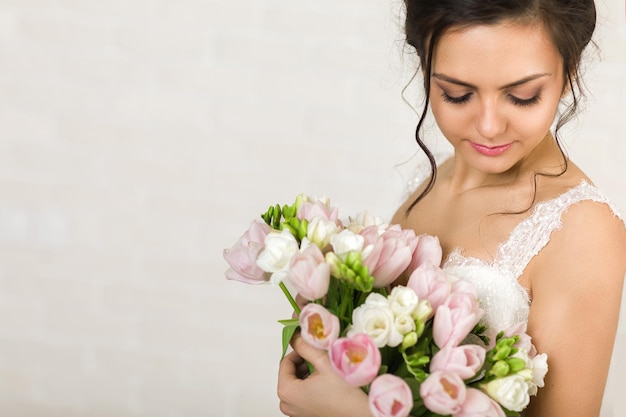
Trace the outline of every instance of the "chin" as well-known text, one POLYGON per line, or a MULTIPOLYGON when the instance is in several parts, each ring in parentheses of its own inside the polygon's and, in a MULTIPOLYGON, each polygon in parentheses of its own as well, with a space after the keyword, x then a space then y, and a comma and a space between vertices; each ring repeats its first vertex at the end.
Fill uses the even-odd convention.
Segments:
POLYGON ((521 159, 522 158, 514 158, 503 155, 495 157, 486 156, 474 154, 469 158, 464 155, 463 156, 467 164, 476 170, 488 174, 503 174, 509 172, 517 166, 521 159))

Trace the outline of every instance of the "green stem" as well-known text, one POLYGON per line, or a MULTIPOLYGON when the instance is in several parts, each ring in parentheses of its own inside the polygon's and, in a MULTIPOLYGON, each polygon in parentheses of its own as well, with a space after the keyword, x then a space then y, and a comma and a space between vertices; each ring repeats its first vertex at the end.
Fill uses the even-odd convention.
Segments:
POLYGON ((287 298, 297 315, 299 316, 301 311, 295 300, 285 285, 284 282, 281 281, 279 285, 281 289, 287 298))

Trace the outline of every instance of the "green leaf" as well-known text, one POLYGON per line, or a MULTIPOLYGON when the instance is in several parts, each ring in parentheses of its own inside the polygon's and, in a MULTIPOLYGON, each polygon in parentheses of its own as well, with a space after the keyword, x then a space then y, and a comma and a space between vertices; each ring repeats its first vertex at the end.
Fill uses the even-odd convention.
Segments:
POLYGON ((277 321, 285 326, 291 326, 296 325, 296 327, 299 323, 299 319, 297 318, 294 318, 290 319, 285 319, 279 320, 277 321))
POLYGON ((281 360, 283 359, 286 353, 287 349, 294 334, 299 327, 299 323, 297 319, 292 319, 288 320, 282 320, 280 321, 284 326, 282 333, 282 351, 281 360))

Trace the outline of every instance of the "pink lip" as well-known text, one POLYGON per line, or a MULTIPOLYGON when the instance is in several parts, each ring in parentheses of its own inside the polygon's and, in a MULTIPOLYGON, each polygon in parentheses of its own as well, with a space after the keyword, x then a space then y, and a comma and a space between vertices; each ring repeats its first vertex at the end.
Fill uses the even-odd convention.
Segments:
POLYGON ((486 156, 496 156, 500 155, 510 148, 513 143, 511 143, 499 146, 490 147, 478 144, 470 141, 471 146, 478 152, 486 156))

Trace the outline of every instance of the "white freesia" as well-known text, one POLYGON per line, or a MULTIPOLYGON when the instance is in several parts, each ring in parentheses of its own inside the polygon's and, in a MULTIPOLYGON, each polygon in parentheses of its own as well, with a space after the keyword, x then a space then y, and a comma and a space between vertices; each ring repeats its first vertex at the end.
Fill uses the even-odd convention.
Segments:
POLYGON ((422 322, 426 322, 433 312, 433 309, 430 303, 427 299, 420 299, 418 304, 413 314, 413 318, 422 322))
POLYGON ((270 281, 273 284, 279 284, 287 275, 289 263, 292 257, 299 249, 298 243, 295 237, 286 229, 279 233, 275 232, 270 233, 266 236, 264 241, 265 247, 257 259, 257 265, 266 272, 272 273, 270 281))
POLYGON ((547 354, 543 353, 530 357, 528 353, 525 349, 521 349, 513 356, 525 360, 526 368, 517 373, 523 377, 524 377, 529 387, 529 393, 531 396, 537 394, 539 388, 544 386, 544 378, 548 371, 547 354))
POLYGON ((488 395, 509 410, 520 412, 528 405, 530 400, 529 392, 529 387, 524 377, 518 374, 513 374, 505 377, 496 379, 488 383, 485 388, 488 395))
POLYGON ((533 379, 529 384, 529 395, 536 395, 539 388, 544 386, 544 379, 548 371, 547 354, 543 353, 542 354, 538 354, 532 358, 533 379))
POLYGON ((360 333, 365 333, 370 336, 378 347, 383 347, 387 345, 394 347, 399 345, 402 341, 403 337, 396 329, 394 325, 394 315, 386 298, 378 293, 372 293, 367 297, 366 302, 354 309, 352 317, 353 323, 348 332, 348 338, 360 333))
POLYGON ((330 242, 333 248, 334 253, 338 256, 343 259, 349 252, 358 251, 360 252, 363 248, 364 242, 364 238, 361 236, 352 232, 352 231, 345 229, 340 232, 340 233, 332 235, 330 239, 330 242))
POLYGON ((314 243, 321 249, 326 248, 330 243, 331 237, 336 234, 338 230, 338 226, 335 222, 326 220, 320 217, 316 217, 308 224, 307 231, 307 237, 310 241, 314 243))
POLYGON ((393 312, 396 316, 401 315, 412 315, 415 311, 418 305, 419 299, 417 295, 413 289, 403 286, 395 286, 392 290, 388 297, 389 303, 393 312))
POLYGON ((354 218, 350 217, 349 219, 350 223, 348 224, 347 228, 355 233, 359 233, 365 228, 371 226, 377 226, 379 235, 385 230, 388 225, 383 219, 382 217, 372 215, 369 211, 365 210, 357 214, 354 218))
POLYGON ((364 304, 366 304, 372 306, 378 306, 382 308, 391 308, 388 298, 378 293, 370 293, 367 297, 364 304))
POLYGON ((407 334, 415 330, 416 330, 416 326, 415 321, 410 315, 396 315, 394 322, 395 331, 404 337, 407 334))
POLYGON ((511 357, 519 358, 517 359, 522 359, 526 365, 526 368, 528 368, 532 369, 532 361, 529 356, 527 350, 521 348, 511 357))

